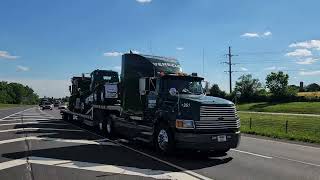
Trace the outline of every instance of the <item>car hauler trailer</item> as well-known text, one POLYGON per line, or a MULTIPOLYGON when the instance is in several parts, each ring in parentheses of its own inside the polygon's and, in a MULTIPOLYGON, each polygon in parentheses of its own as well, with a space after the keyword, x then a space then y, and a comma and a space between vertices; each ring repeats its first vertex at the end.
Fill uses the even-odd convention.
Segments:
MULTIPOLYGON (((104 118, 110 110, 106 111, 106 105, 117 105, 119 96, 118 91, 119 76, 117 72, 109 70, 101 70, 97 69, 92 72, 88 78, 83 73, 82 77, 73 77, 71 80, 72 85, 68 87, 71 95, 70 95, 68 108, 60 111, 64 120, 73 120, 75 119, 84 123, 90 126, 99 126, 102 130, 102 121, 106 118, 104 118)), ((119 105, 114 107, 120 107, 119 105)))
MULTIPOLYGON (((110 98, 101 104, 97 100, 100 98, 93 98, 92 103, 92 109, 90 117, 81 117, 96 122, 90 125, 96 125, 109 135, 116 133, 125 136, 130 139, 138 140, 154 144, 159 151, 166 153, 171 152, 175 148, 196 149, 194 150, 225 152, 232 148, 236 148, 240 140, 240 120, 237 114, 235 105, 231 102, 217 97, 206 96, 203 91, 201 82, 203 81, 203 77, 198 77, 195 73, 188 75, 182 72, 179 62, 176 59, 156 56, 129 53, 122 56, 121 82, 117 85, 117 101, 108 101, 110 98)), ((62 111, 66 120, 73 112, 67 111, 62 111)), ((76 116, 80 117, 84 114, 72 114, 72 116, 76 116)), ((110 82, 106 82, 105 86, 110 82)))

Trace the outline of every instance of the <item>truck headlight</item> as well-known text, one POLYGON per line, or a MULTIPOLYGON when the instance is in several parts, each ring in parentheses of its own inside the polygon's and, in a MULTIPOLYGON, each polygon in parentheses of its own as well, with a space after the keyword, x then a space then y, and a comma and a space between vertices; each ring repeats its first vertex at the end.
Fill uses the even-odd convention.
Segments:
POLYGON ((176 128, 181 129, 193 129, 195 128, 194 123, 194 121, 192 120, 185 120, 177 119, 176 122, 176 128))

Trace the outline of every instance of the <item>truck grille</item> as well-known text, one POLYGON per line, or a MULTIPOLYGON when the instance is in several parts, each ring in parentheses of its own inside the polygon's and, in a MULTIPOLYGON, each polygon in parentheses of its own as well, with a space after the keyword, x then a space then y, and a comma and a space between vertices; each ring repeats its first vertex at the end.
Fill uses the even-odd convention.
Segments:
POLYGON ((240 128, 240 121, 238 117, 237 118, 237 113, 235 107, 228 107, 208 106, 201 106, 200 109, 200 121, 195 121, 195 125, 197 129, 233 129, 240 128))

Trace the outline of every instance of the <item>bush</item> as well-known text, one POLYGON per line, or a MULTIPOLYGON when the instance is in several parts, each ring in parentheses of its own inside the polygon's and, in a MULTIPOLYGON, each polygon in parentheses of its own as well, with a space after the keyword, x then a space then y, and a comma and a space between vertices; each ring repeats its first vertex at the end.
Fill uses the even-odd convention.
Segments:
POLYGON ((11 104, 37 104, 39 100, 38 94, 34 93, 33 89, 27 86, 17 83, 8 83, 4 81, 1 81, 0 84, 0 103, 11 104))
POLYGON ((211 88, 209 89, 209 93, 208 95, 216 97, 224 98, 226 97, 226 93, 224 91, 220 90, 219 86, 217 84, 213 84, 211 88))

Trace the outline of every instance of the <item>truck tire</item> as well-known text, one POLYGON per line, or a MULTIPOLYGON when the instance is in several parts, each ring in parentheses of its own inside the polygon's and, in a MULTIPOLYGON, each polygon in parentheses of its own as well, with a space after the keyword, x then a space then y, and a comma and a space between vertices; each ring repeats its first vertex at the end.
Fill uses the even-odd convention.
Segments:
POLYGON ((62 117, 64 121, 68 121, 68 114, 64 113, 63 112, 62 117))
POLYGON ((157 128, 154 140, 157 151, 164 154, 170 154, 173 152, 174 148, 174 139, 172 130, 168 127, 168 125, 161 123, 157 128))
POLYGON ((110 116, 109 115, 103 123, 102 121, 102 130, 104 134, 108 137, 112 137, 114 134, 114 130, 112 122, 112 117, 110 116))
POLYGON ((74 115, 70 114, 68 116, 68 121, 73 121, 73 116, 74 115))

